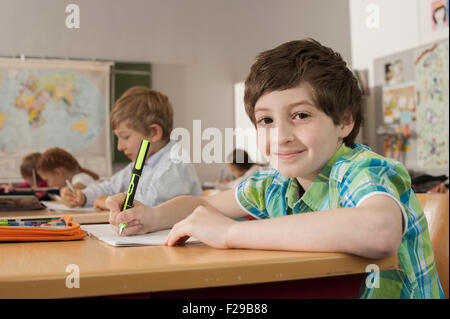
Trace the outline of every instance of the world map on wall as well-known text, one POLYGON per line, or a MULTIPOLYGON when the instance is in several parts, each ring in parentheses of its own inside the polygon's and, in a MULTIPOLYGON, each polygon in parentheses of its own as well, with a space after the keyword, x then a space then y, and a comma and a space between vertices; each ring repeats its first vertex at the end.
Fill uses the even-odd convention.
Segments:
POLYGON ((106 112, 104 98, 96 86, 83 76, 75 71, 53 69, 30 69, 12 68, 4 69, 0 68, 0 152, 11 153, 26 149, 45 149, 51 147, 60 147, 75 153, 89 145, 101 132, 105 126, 106 112))

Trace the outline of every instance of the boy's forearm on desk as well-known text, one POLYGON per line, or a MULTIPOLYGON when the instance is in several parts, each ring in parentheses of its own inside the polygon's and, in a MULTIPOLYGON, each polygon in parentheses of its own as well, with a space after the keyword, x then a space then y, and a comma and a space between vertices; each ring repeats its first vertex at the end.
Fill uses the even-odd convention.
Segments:
POLYGON ((385 239, 390 237, 379 223, 370 218, 371 211, 367 209, 358 207, 359 208, 344 208, 336 210, 287 216, 262 220, 235 223, 229 231, 227 242, 231 248, 265 249, 299 251, 322 252, 337 252, 348 253, 371 258, 385 258, 393 252, 385 247, 392 247, 391 243, 386 244, 385 239))

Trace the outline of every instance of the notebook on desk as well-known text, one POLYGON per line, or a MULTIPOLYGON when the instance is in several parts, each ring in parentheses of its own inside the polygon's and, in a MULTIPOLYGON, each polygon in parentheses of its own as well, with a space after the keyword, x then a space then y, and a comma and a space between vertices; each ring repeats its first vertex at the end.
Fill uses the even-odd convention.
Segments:
POLYGON ((47 209, 55 211, 61 211, 65 212, 72 211, 83 211, 90 212, 94 211, 94 208, 92 207, 79 207, 71 208, 61 203, 52 201, 41 201, 42 203, 47 209))
MULTIPOLYGON (((95 237, 100 240, 109 244, 113 246, 134 246, 157 245, 162 245, 167 237, 170 231, 170 229, 158 231, 142 235, 126 236, 119 236, 113 229, 110 224, 101 224, 99 225, 82 225, 81 229, 95 237)), ((199 243, 200 241, 192 237, 187 240, 186 244, 187 243, 199 243)))

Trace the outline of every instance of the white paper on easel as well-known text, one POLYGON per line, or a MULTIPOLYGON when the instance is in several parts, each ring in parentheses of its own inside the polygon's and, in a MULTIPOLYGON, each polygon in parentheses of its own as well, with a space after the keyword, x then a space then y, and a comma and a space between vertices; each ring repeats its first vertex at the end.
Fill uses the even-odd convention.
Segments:
MULTIPOLYGON (((143 235, 123 236, 119 236, 111 226, 110 224, 98 224, 96 225, 81 225, 81 229, 87 232, 100 240, 105 242, 113 246, 125 246, 158 245, 163 245, 170 231, 170 229, 163 230, 145 234, 143 235)), ((200 241, 192 237, 185 242, 190 243, 198 242, 200 241)))

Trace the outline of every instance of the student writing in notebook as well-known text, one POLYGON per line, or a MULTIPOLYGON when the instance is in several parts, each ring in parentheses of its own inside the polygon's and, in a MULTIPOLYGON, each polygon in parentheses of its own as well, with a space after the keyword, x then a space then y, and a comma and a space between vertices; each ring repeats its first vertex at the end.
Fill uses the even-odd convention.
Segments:
POLYGON ((129 89, 117 100, 110 114, 110 122, 118 141, 117 149, 124 153, 132 162, 122 170, 114 174, 109 180, 91 185, 82 191, 77 191, 75 195, 63 193, 63 198, 68 200, 71 207, 82 206, 93 206, 97 208, 106 209, 105 200, 109 195, 127 191, 131 176, 132 167, 139 151, 140 144, 143 139, 149 140, 151 144, 136 193, 135 198, 149 206, 157 205, 179 195, 192 195, 197 196, 201 195, 201 187, 194 166, 188 163, 184 163, 180 160, 176 161, 171 161, 171 151, 173 147, 178 147, 177 143, 170 141, 170 136, 173 126, 173 109, 168 97, 162 93, 142 86, 138 86, 129 89))
POLYGON ((156 207, 148 207, 136 201, 134 207, 122 212, 121 207, 125 197, 122 193, 107 199, 107 206, 111 209, 110 222, 117 231, 119 223, 128 223, 123 235, 138 234, 172 227, 166 241, 169 246, 182 243, 191 236, 213 247, 328 252, 339 252, 372 258, 382 258, 398 253, 398 269, 380 272, 379 285, 366 285, 365 277, 361 282, 360 298, 439 298, 444 297, 437 273, 426 219, 422 209, 411 187, 411 179, 401 162, 386 158, 355 142, 362 121, 361 94, 357 81, 338 53, 312 39, 289 42, 259 54, 245 82, 244 100, 247 113, 257 130, 259 150, 269 158, 272 169, 255 173, 232 190, 206 197, 178 197, 156 207), (259 220, 234 221, 250 213, 259 220))
POLYGON ((13 186, 7 185, 0 185, 0 189, 3 188, 4 192, 10 192, 16 189, 26 188, 47 187, 47 182, 37 173, 36 169, 36 165, 41 155, 39 152, 35 152, 28 155, 23 158, 20 167, 20 172, 22 177, 25 181, 17 185, 13 186))
MULTIPOLYGON (((81 167, 79 163, 74 156, 65 150, 57 147, 55 147, 47 150, 42 154, 38 160, 36 167, 38 174, 47 182, 48 186, 60 188, 60 193, 68 192, 72 193, 70 189, 66 186, 66 180, 68 180, 73 186, 75 190, 80 190, 85 188, 99 179, 99 175, 90 170, 81 167)), ((70 203, 62 197, 62 202, 67 205, 70 203)))

